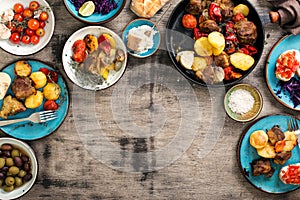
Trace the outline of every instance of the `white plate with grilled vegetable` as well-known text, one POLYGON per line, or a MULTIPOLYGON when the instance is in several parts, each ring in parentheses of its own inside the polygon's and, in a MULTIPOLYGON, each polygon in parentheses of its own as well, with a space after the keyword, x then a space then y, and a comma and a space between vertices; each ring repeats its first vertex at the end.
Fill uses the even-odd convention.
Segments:
POLYGON ((72 82, 82 88, 90 90, 101 90, 109 87, 116 83, 121 78, 125 71, 127 63, 127 52, 126 47, 123 41, 116 33, 109 29, 101 26, 89 26, 78 30, 72 34, 65 44, 62 55, 63 66, 66 73, 72 82))

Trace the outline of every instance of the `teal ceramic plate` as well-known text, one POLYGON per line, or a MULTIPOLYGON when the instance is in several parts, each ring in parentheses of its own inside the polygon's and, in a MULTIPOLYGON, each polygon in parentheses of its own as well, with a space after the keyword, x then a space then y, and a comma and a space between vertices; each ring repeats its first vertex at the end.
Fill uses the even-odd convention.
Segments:
MULTIPOLYGON (((24 140, 33 140, 42 138, 50 134, 58 129, 58 128, 63 122, 67 114, 69 106, 69 95, 67 87, 65 82, 60 74, 59 75, 58 83, 61 88, 61 93, 60 98, 56 101, 59 106, 57 113, 58 118, 48 122, 42 123, 22 122, 14 124, 1 127, 0 128, 3 132, 13 137, 24 140)), ((41 68, 47 68, 53 70, 55 70, 45 63, 37 60, 27 60, 32 68, 32 72, 37 71, 41 68)), ((28 109, 24 112, 19 113, 14 116, 7 117, 10 119, 24 118, 35 112, 43 110, 42 104, 41 106, 35 109, 28 109)), ((15 77, 14 70, 14 66, 15 62, 3 68, 2 72, 9 74, 13 82, 15 77)), ((10 86, 7 92, 7 96, 9 94, 13 95, 12 91, 10 86)), ((0 108, 2 108, 3 100, 0 100, 0 108)), ((1 117, 0 120, 4 120, 1 117)))
POLYGON ((115 0, 115 1, 117 4, 117 8, 111 11, 107 14, 101 15, 103 14, 95 13, 90 16, 86 17, 80 16, 74 5, 71 0, 64 0, 64 2, 65 6, 71 15, 78 20, 88 24, 92 24, 97 25, 105 23, 110 21, 119 15, 123 8, 124 8, 126 1, 127 0, 115 0))
POLYGON ((161 39, 160 33, 156 25, 152 21, 145 19, 138 19, 131 21, 124 29, 122 37, 125 44, 127 44, 128 40, 127 38, 128 36, 129 30, 135 27, 137 28, 138 27, 143 25, 147 25, 154 28, 152 29, 157 32, 156 33, 153 38, 153 47, 147 51, 145 52, 135 52, 127 48, 129 54, 135 57, 141 58, 145 58, 150 56, 154 54, 158 49, 160 45, 161 39))
MULTIPOLYGON (((295 107, 294 106, 293 102, 292 102, 289 94, 280 91, 281 88, 279 84, 279 79, 277 79, 275 75, 276 61, 279 56, 285 51, 292 49, 299 50, 300 48, 300 35, 288 35, 286 36, 285 36, 276 43, 273 47, 268 56, 267 61, 265 68, 266 83, 271 93, 277 101, 288 108, 295 110, 300 111, 300 105, 299 105, 295 107)), ((299 81, 299 77, 294 76, 298 79, 299 81)))
POLYGON ((271 160, 271 164, 275 171, 272 177, 267 178, 263 175, 259 176, 253 176, 251 167, 250 163, 254 160, 260 157, 257 153, 256 149, 251 146, 249 142, 249 138, 252 132, 258 130, 262 130, 271 129, 275 125, 279 125, 283 132, 287 131, 288 126, 287 123, 291 116, 278 114, 279 115, 272 115, 263 117, 257 120, 248 126, 244 131, 240 139, 238 146, 238 150, 237 154, 238 156, 238 163, 240 167, 242 173, 245 177, 252 185, 258 189, 268 193, 280 194, 289 192, 298 189, 300 185, 294 185, 286 184, 282 183, 279 177, 279 172, 282 167, 290 164, 299 163, 300 161, 300 149, 297 145, 292 151, 292 157, 283 165, 276 165, 271 160))

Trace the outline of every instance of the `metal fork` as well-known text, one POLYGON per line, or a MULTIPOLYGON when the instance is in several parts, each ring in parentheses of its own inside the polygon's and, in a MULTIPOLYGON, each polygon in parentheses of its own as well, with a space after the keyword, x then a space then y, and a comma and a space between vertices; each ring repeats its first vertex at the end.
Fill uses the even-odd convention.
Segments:
POLYGON ((300 148, 300 129, 297 119, 295 117, 291 117, 291 119, 289 119, 288 124, 288 130, 290 131, 294 131, 296 136, 297 136, 298 141, 298 145, 300 148))
POLYGON ((0 126, 3 126, 16 123, 18 122, 29 121, 36 123, 41 123, 52 120, 57 118, 56 111, 50 110, 46 111, 43 111, 34 113, 29 116, 30 117, 25 118, 9 120, 6 120, 0 121, 0 126))

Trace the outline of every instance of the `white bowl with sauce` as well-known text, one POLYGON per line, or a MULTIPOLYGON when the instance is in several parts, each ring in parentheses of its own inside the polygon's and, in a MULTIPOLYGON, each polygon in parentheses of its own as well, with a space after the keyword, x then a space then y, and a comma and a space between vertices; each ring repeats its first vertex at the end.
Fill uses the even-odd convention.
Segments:
POLYGON ((253 86, 249 84, 237 84, 229 89, 225 95, 224 100, 224 107, 226 112, 229 117, 236 121, 241 122, 247 122, 252 120, 256 118, 262 110, 263 102, 262 96, 258 89, 253 86))

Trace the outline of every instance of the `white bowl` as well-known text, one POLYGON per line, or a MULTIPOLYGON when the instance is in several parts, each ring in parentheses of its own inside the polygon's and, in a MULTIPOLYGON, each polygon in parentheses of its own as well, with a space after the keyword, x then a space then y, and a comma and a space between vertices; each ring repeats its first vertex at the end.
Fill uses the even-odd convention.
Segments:
MULTIPOLYGON (((53 12, 46 0, 37 0, 40 5, 40 6, 44 6, 50 8, 47 11, 49 16, 44 29, 45 30, 45 34, 42 38, 41 36, 39 43, 35 45, 31 44, 22 44, 21 42, 18 44, 14 44, 9 41, 9 39, 5 40, 0 39, 0 47, 4 50, 12 54, 17 55, 30 55, 35 53, 43 49, 49 42, 54 32, 55 20, 53 12)), ((21 3, 25 7, 24 8, 29 6, 29 3, 33 0, 12 0, 6 1, 2 0, 1 2, 0 0, 0 13, 1 13, 7 9, 13 9, 14 4, 17 3, 21 3)))
POLYGON ((16 188, 12 191, 11 192, 7 192, 0 188, 0 199, 15 199, 20 197, 27 193, 32 187, 35 183, 38 172, 38 165, 36 157, 34 152, 30 146, 23 142, 13 138, 4 137, 0 138, 0 146, 3 144, 10 144, 15 147, 16 147, 22 151, 24 151, 29 157, 31 161, 31 168, 32 178, 21 186, 16 188))

